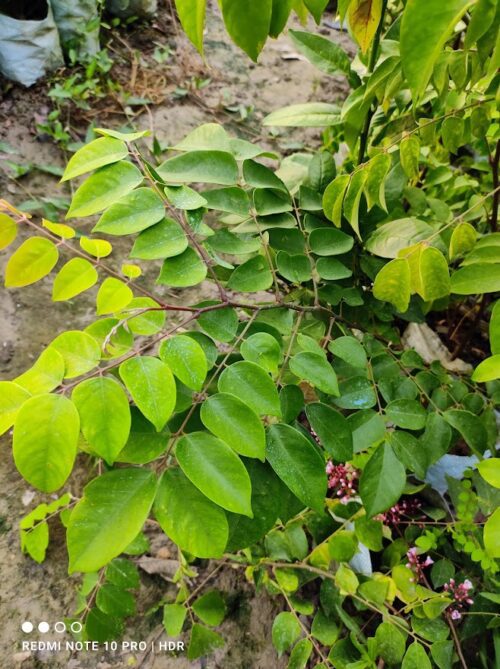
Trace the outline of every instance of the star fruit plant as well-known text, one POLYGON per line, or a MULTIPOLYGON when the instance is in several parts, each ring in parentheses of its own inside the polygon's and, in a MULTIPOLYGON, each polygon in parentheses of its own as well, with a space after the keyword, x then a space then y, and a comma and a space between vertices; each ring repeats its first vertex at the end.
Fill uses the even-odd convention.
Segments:
MULTIPOLYGON (((83 330, 71 328, 56 337, 27 372, 0 384, 0 429, 13 429, 13 458, 20 473, 31 486, 53 496, 21 520, 22 550, 42 562, 49 539, 48 520, 58 513, 67 530, 69 572, 85 574, 75 617, 82 621, 84 638, 103 640, 121 635, 124 618, 135 613, 133 590, 139 583, 134 557, 149 550, 143 527, 155 521, 179 550, 176 600, 162 601, 165 630, 173 637, 189 629, 188 657, 193 660, 224 644, 216 630, 227 609, 223 596, 207 583, 201 592, 190 585, 200 559, 212 559, 216 569, 229 562, 259 589, 281 597, 284 609, 275 619, 271 636, 279 654, 291 652, 288 667, 490 667, 500 661, 498 569, 500 554, 500 461, 495 455, 497 433, 494 408, 499 399, 500 309, 493 293, 500 289, 498 81, 498 3, 493 0, 349 0, 337 5, 360 49, 353 62, 336 42, 303 30, 290 32, 297 48, 327 75, 344 75, 352 88, 343 106, 315 102, 279 109, 264 120, 266 126, 325 127, 322 148, 281 158, 210 123, 194 129, 157 165, 143 142, 144 132, 124 134, 104 129, 70 158, 62 181, 84 178, 73 195, 66 223, 38 222, 4 201, 0 220, 0 240, 5 248, 21 229, 24 239, 7 261, 4 284, 10 289, 30 285, 55 272, 51 297, 58 303, 95 289, 96 319, 83 330), (402 331, 410 324, 451 322, 460 343, 455 353, 468 354, 466 321, 475 336, 489 317, 490 350, 471 376, 402 346, 402 331), (97 465, 79 499, 69 479, 79 451, 90 455, 97 465), (154 290, 141 277, 143 267, 159 270, 154 290), (117 253, 108 240, 123 237, 117 253)), ((280 33, 293 6, 320 19, 325 1, 260 0, 250 3, 221 0, 224 18, 231 37, 255 59, 268 34, 280 33)), ((204 2, 176 0, 181 20, 190 38, 202 49, 204 2)))

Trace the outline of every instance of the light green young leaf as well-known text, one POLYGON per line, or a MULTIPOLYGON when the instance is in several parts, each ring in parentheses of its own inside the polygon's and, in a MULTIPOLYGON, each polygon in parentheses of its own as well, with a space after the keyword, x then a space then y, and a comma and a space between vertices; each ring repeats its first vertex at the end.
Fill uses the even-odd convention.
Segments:
POLYGON ((196 616, 209 626, 217 626, 221 624, 226 614, 226 604, 224 598, 218 590, 211 590, 202 595, 193 602, 193 610, 196 616))
POLYGON ((476 382, 483 383, 496 380, 500 378, 500 353, 484 359, 476 368, 473 373, 471 379, 476 382))
POLYGON ((65 362, 63 356, 57 351, 49 347, 42 352, 32 367, 18 377, 13 381, 32 395, 37 395, 47 393, 53 390, 59 386, 64 378, 65 370, 65 362))
POLYGON ((240 399, 259 415, 266 415, 281 416, 281 410, 277 388, 268 374, 258 365, 252 362, 240 361, 231 365, 224 370, 219 378, 218 385, 219 392, 233 394, 240 399))
POLYGON ((219 393, 210 397, 202 404, 200 415, 202 422, 213 434, 221 439, 239 454, 247 457, 258 458, 264 461, 265 455, 265 435, 264 428, 258 416, 250 407, 235 396, 225 393, 219 393))
POLYGON ((92 141, 81 148, 70 158, 60 182, 69 180, 86 173, 123 159, 128 156, 128 149, 124 142, 111 137, 102 137, 92 141))
POLYGON ((446 4, 439 0, 410 0, 407 4, 403 13, 400 36, 401 54, 403 69, 413 95, 413 101, 415 105, 422 97, 432 74, 437 59, 445 44, 451 36, 454 28, 469 6, 473 5, 473 0, 447 0, 446 4))
POLYGON ((66 218, 80 218, 92 215, 104 210, 137 186, 143 181, 143 177, 139 169, 130 162, 121 161, 101 168, 85 180, 75 193, 68 211, 66 218))
POLYGON ((271 26, 272 6, 272 0, 254 0, 251 4, 245 0, 220 0, 224 22, 227 30, 234 42, 249 55, 255 62, 265 43, 271 26))
POLYGON ((482 477, 492 486, 496 488, 500 488, 500 458, 494 457, 483 460, 478 463, 477 467, 482 477))
POLYGON ((0 381, 0 435, 5 433, 12 426, 19 411, 22 406, 31 396, 29 392, 21 386, 11 381, 0 381))
POLYGON ((500 558, 500 508, 497 508, 493 515, 489 517, 484 527, 484 531, 483 538, 486 551, 491 558, 500 558))
POLYGON ((207 497, 216 504, 229 511, 252 517, 251 498, 251 483, 248 473, 239 457, 226 443, 206 432, 194 432, 183 437, 177 442, 175 454, 181 468, 190 481, 207 497))
POLYGON ((231 186, 238 182, 238 167, 234 158, 229 152, 213 151, 191 151, 175 157, 168 159, 157 168, 158 174, 169 183, 212 183, 231 186))
POLYGON ((323 511, 326 491, 325 464, 323 458, 313 444, 301 433, 291 426, 283 424, 275 424, 269 428, 267 436, 267 446, 266 455, 267 459, 278 476, 294 494, 299 500, 322 515, 323 511))
POLYGON ((364 186, 364 190, 368 208, 369 211, 376 205, 386 211, 387 209, 385 198, 385 181, 391 167, 391 158, 389 154, 385 153, 380 153, 370 160, 367 166, 367 177, 364 186))
POLYGON ((164 192, 170 204, 177 209, 190 211, 206 206, 207 202, 197 191, 185 185, 180 186, 164 186, 164 192))
POLYGON ((489 326, 489 336, 491 353, 495 355, 500 353, 500 300, 497 300, 494 304, 491 313, 490 321, 489 326))
POLYGON ((346 174, 343 174, 336 177, 327 187, 324 193, 322 203, 323 209, 326 217, 334 223, 337 227, 341 227, 343 205, 345 193, 350 182, 350 176, 346 174))
POLYGON ((207 373, 207 362, 205 354, 201 346, 193 339, 184 335, 178 335, 170 338, 163 342, 160 348, 159 353, 160 358, 168 365, 175 376, 185 385, 189 388, 198 392, 202 389, 207 373))
POLYGON ((420 141, 416 133, 403 138, 399 146, 400 152, 400 157, 401 165, 406 175, 410 180, 414 180, 418 179, 419 173, 420 141))
POLYGON ((324 37, 309 32, 290 30, 289 33, 297 49, 306 56, 308 60, 322 71, 330 75, 341 74, 349 74, 351 69, 349 56, 338 44, 324 37))
POLYGON ((411 276, 409 262, 405 259, 400 258, 389 261, 376 276, 373 288, 373 294, 377 299, 390 302, 399 312, 403 313, 408 309, 411 293, 411 276))
POLYGON ((372 517, 385 511, 397 502, 403 493, 406 483, 405 469, 396 456, 392 448, 387 442, 378 447, 365 466, 360 481, 359 491, 368 516, 372 517))
POLYGON ((449 250, 449 255, 450 261, 465 255, 474 248, 477 238, 477 232, 473 226, 470 223, 460 222, 453 230, 450 241, 449 250))
POLYGON ((302 104, 292 105, 284 107, 273 112, 264 118, 263 123, 264 126, 298 127, 321 127, 339 124, 340 119, 339 108, 335 105, 327 103, 314 102, 302 104))
POLYGON ((308 381, 309 383, 323 392, 330 395, 339 396, 339 391, 337 378, 333 368, 324 355, 309 351, 305 351, 297 354, 290 359, 290 369, 295 376, 302 380, 308 381))
POLYGON ((136 233, 148 228, 163 219, 165 211, 164 205, 160 197, 151 188, 141 187, 132 191, 110 206, 99 219, 97 225, 93 228, 93 232, 99 231, 111 235, 121 236, 136 233))
POLYGON ((166 364, 157 358, 150 356, 141 356, 128 359, 120 365, 119 373, 132 398, 141 412, 156 428, 158 432, 163 428, 173 412, 176 402, 176 387, 174 378, 170 369, 166 364))
POLYGON ((162 259, 179 255, 187 249, 188 243, 186 235, 179 224, 171 218, 165 218, 160 222, 142 232, 137 238, 130 254, 130 258, 135 258, 147 260, 162 259))
POLYGON ((97 571, 125 550, 141 530, 147 518, 155 496, 157 485, 155 474, 149 470, 136 468, 129 468, 109 471, 90 482, 85 488, 83 497, 71 513, 67 530, 67 539, 69 558, 69 573, 97 571))
POLYGON ((39 395, 26 401, 19 410, 15 421, 13 443, 13 454, 16 467, 26 481, 43 492, 52 493, 64 485, 72 470, 76 455, 80 424, 79 415, 73 403, 63 395, 39 395))
POLYGON ((34 236, 25 240, 9 259, 5 271, 5 286, 9 288, 14 287, 24 287, 40 280, 48 274, 49 274, 58 261, 59 255, 58 249, 53 242, 46 238, 34 236))
POLYGON ((359 208, 361 197, 363 193, 364 186, 368 176, 368 171, 364 168, 355 172, 352 176, 344 198, 343 207, 344 215, 357 235, 360 240, 361 238, 359 228, 359 208))
POLYGON ((133 298, 133 293, 129 286, 122 281, 113 277, 109 277, 104 280, 99 289, 96 300, 97 312, 98 316, 117 312, 122 310, 130 303, 133 298))
POLYGON ((425 247, 420 254, 419 263, 420 276, 422 287, 421 296, 426 301, 438 300, 437 299, 450 295, 450 279, 447 261, 442 253, 437 249, 433 247, 425 247))
POLYGON ((4 213, 0 211, 0 250, 4 249, 12 243, 16 239, 18 227, 15 221, 11 217, 4 213))
POLYGON ((180 635, 187 615, 187 609, 184 605, 175 603, 173 604, 166 604, 163 609, 163 625, 168 636, 171 637, 176 637, 180 635))
POLYGON ((64 378, 71 378, 79 376, 92 370, 98 365, 101 358, 101 352, 97 341, 87 333, 75 330, 63 332, 54 339, 50 345, 50 347, 61 355, 64 361, 65 367, 65 371, 64 378))
POLYGON ((203 54, 203 35, 205 22, 206 6, 206 0, 175 0, 175 4, 183 29, 190 40, 200 53, 203 54))
POLYGON ((72 398, 80 416, 81 429, 84 437, 93 452, 104 459, 109 464, 113 464, 120 452, 127 442, 129 436, 131 424, 131 417, 128 399, 121 385, 113 378, 108 376, 85 380, 73 389, 72 398))
POLYGON ((206 278, 207 272, 207 267, 196 251, 192 247, 187 247, 182 253, 173 257, 168 257, 164 262, 159 276, 157 280, 158 283, 175 287, 187 287, 196 285, 200 283, 206 278))
POLYGON ((52 294, 52 301, 64 301, 72 298, 90 288, 98 281, 98 275, 96 269, 89 261, 83 258, 73 258, 64 265, 54 279, 52 294))
POLYGON ((289 612, 280 612, 273 621, 272 632, 272 638, 273 644, 277 651, 279 657, 293 645, 301 635, 301 628, 299 623, 295 616, 289 612))
POLYGON ((228 538, 228 524, 226 516, 222 508, 211 501, 195 487, 179 468, 172 468, 165 471, 160 482, 154 505, 154 514, 167 536, 183 550, 199 558, 220 558, 225 550, 228 538))

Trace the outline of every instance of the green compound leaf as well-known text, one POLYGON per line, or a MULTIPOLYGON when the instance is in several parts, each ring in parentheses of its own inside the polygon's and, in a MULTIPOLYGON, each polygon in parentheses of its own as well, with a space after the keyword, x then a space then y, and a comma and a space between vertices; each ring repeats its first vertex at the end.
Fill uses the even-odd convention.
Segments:
POLYGON ((77 151, 69 160, 61 180, 63 182, 123 159, 128 156, 128 149, 124 142, 111 137, 101 137, 87 144, 77 151))
POLYGON ((205 354, 201 346, 193 339, 184 335, 178 335, 168 339, 162 343, 159 352, 160 358, 168 365, 175 376, 185 385, 189 388, 195 391, 201 391, 206 377, 208 368, 205 354))
POLYGON ((99 378, 85 380, 73 390, 72 399, 79 413, 82 433, 93 452, 105 459, 108 464, 113 464, 120 452, 127 442, 130 433, 131 421, 130 409, 128 399, 121 385, 111 377, 97 377, 99 378))
POLYGON ((193 602, 192 608, 197 617, 201 619, 205 624, 212 626, 217 626, 221 624, 227 612, 225 600, 219 591, 213 590, 205 593, 193 602))
POLYGON ((229 153, 221 151, 190 151, 190 152, 168 159, 157 168, 158 174, 169 183, 213 183, 221 185, 235 185, 238 181, 238 166, 233 156, 229 153))
POLYGON ((304 351, 297 354, 290 359, 290 369, 295 376, 302 380, 306 380, 312 385, 327 394, 337 396, 339 395, 339 390, 337 377, 333 368, 324 355, 317 353, 308 351, 304 351))
POLYGON ((143 176, 137 166, 125 161, 121 161, 101 168, 83 182, 74 195, 69 209, 66 218, 80 218, 92 215, 104 210, 137 186, 143 181, 143 176))
POLYGON ((473 4, 472 0, 449 0, 445 3, 435 0, 410 0, 407 4, 403 13, 400 37, 401 55, 403 70, 411 88, 415 105, 422 97, 429 81, 439 55, 443 50, 444 45, 451 36, 454 28, 469 6, 473 4))
POLYGON ((104 315, 117 312, 122 310, 130 303, 133 298, 133 293, 129 286, 122 281, 113 277, 109 277, 104 280, 99 289, 96 300, 97 312, 98 315, 104 315))
POLYGON ((165 218, 160 222, 142 232, 137 238, 130 254, 131 258, 148 260, 161 259, 177 256, 187 249, 188 245, 187 237, 179 224, 170 218, 165 218))
POLYGON ((354 244, 353 237, 333 228, 317 228, 310 233, 309 240, 309 244, 312 252, 321 256, 331 256, 340 255, 346 253, 352 249, 354 244))
POLYGON ((323 513, 326 486, 325 463, 318 451, 305 436, 289 425, 277 424, 270 427, 268 431, 266 456, 274 471, 292 492, 305 504, 319 513, 323 513))
POLYGON ((174 410, 176 402, 176 387, 174 378, 170 369, 166 364, 157 358, 150 356, 142 356, 128 359, 120 365, 119 373, 132 398, 141 412, 156 428, 158 432, 164 427, 174 410))
POLYGON ((263 47, 270 31, 273 5, 272 0, 255 0, 251 3, 241 0, 221 0, 221 5, 224 22, 227 30, 233 41, 255 61, 263 47))
POLYGON ((179 468, 173 468, 168 470, 163 474, 154 503, 154 514, 167 536, 183 550, 199 558, 219 558, 223 555, 228 539, 228 524, 226 515, 222 508, 211 501, 195 487, 179 468))
POLYGON ((0 435, 6 432, 13 425, 20 408, 31 396, 29 392, 21 386, 11 381, 0 381, 0 435))
POLYGON ((148 516, 156 493, 157 483, 154 473, 143 469, 128 468, 109 471, 90 482, 84 489, 84 496, 71 513, 67 530, 67 539, 69 558, 69 573, 97 571, 125 550, 141 530, 148 516))
POLYGON ((151 188, 141 187, 132 191, 110 206, 101 217, 92 232, 103 232, 107 234, 121 236, 136 233, 148 228, 164 218, 165 208, 160 197, 151 188))
POLYGON ((500 291, 500 264, 486 264, 478 263, 461 268, 452 274, 451 279, 451 293, 462 295, 468 295, 497 292, 500 291))
POLYGON ((43 492, 52 493, 64 485, 72 470, 76 455, 80 423, 78 412, 72 402, 61 395, 39 395, 28 400, 23 404, 17 415, 14 426, 13 449, 14 460, 17 468, 26 481, 43 492))
POLYGON ((236 268, 233 272, 229 280, 227 285, 229 289, 239 292, 257 292, 262 290, 266 290, 272 286, 273 280, 272 274, 267 262, 263 256, 257 256, 252 258, 236 268))
POLYGON ((291 612, 281 612, 274 620, 272 628, 272 638, 273 644, 277 651, 280 658, 297 640, 301 634, 301 627, 296 617, 291 612))
POLYGON ((361 476, 359 491, 368 516, 372 517, 385 511, 397 502, 402 494, 406 484, 405 468, 396 457, 393 450, 389 444, 385 443, 377 448, 366 465, 361 476))
POLYGON ((416 400, 399 399, 393 401, 388 404, 385 410, 387 416, 396 426, 407 429, 414 430, 419 430, 424 428, 427 420, 427 413, 424 407, 416 400))
POLYGON ((94 266, 88 260, 81 258, 73 258, 66 263, 55 277, 53 286, 52 297, 52 301, 63 301, 68 300, 85 291, 92 287, 98 281, 98 274, 94 266))
POLYGON ((202 404, 200 416, 203 423, 213 434, 221 439, 241 455, 253 458, 265 459, 265 433, 264 428, 258 416, 250 407, 235 396, 225 393, 219 393, 210 397, 202 404))
POLYGON ((376 276, 373 288, 373 293, 376 298, 382 301, 390 302, 399 312, 403 313, 408 309, 411 293, 411 277, 410 266, 407 259, 400 258, 389 261, 376 276))
POLYGON ((190 662, 200 657, 208 655, 217 649, 223 647, 225 644, 224 639, 217 633, 203 626, 198 623, 194 623, 191 629, 191 634, 187 652, 187 657, 190 662))
POLYGON ((228 511, 253 517, 251 505, 251 484, 249 476, 241 460, 228 445, 221 440, 207 433, 199 432, 188 434, 180 439, 176 446, 176 457, 183 472, 196 487, 211 500, 228 511))
POLYGON ((319 35, 307 32, 291 30, 289 34, 298 50, 314 65, 324 72, 331 75, 340 74, 349 74, 351 70, 350 59, 346 52, 336 43, 319 35))
POLYGON ((35 236, 27 239, 21 245, 10 257, 5 270, 5 286, 9 288, 14 287, 24 287, 32 284, 40 280, 49 274, 59 259, 59 253, 57 248, 53 242, 45 238, 35 236))
POLYGON ((340 462, 345 462, 353 458, 353 444, 352 431, 348 421, 342 414, 326 404, 320 403, 311 403, 306 406, 306 414, 311 426, 325 450, 336 460, 340 462))
POLYGON ((206 0, 175 0, 175 4, 181 24, 187 36, 200 53, 203 54, 203 35, 205 22, 206 6, 206 0))
POLYGON ((277 388, 268 374, 258 365, 252 362, 241 361, 233 364, 224 370, 219 378, 218 387, 220 392, 234 395, 244 402, 258 415, 266 415, 281 416, 281 410, 277 388))
POLYGON ((200 283, 206 278, 207 272, 207 267, 196 251, 192 247, 187 247, 186 250, 179 255, 167 258, 164 262, 159 276, 157 280, 158 283, 175 287, 188 287, 196 285, 200 283))
POLYGON ((50 348, 56 351, 62 356, 65 366, 64 378, 73 378, 89 372, 99 364, 101 357, 101 351, 97 342, 92 336, 84 332, 76 331, 66 331, 56 337, 50 344, 50 348))

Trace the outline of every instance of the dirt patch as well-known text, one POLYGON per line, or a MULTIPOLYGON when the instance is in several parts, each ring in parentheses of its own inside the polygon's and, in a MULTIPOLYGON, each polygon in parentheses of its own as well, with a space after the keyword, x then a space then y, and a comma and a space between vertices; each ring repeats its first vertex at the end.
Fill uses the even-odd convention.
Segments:
MULTIPOLYGON (((256 140, 285 154, 291 146, 308 148, 318 143, 319 131, 285 131, 276 136, 260 130, 260 121, 265 114, 284 105, 314 100, 333 101, 345 95, 345 81, 323 76, 297 54, 288 36, 269 42, 257 66, 230 44, 217 16, 210 15, 207 39, 208 64, 204 64, 183 36, 174 32, 169 13, 163 9, 151 27, 135 26, 112 44, 117 48, 117 75, 125 87, 130 82, 130 94, 142 94, 155 100, 139 113, 122 101, 102 100, 88 113, 79 111, 67 118, 73 139, 84 138, 87 120, 117 128, 125 123, 152 128, 156 138, 164 145, 172 144, 200 123, 216 120, 226 123, 233 133, 256 140), (172 57, 166 64, 150 65, 157 43, 171 45, 172 57), (209 78, 211 83, 199 89, 195 82, 209 78), (142 66, 137 51, 148 65, 142 66)), ((22 652, 20 624, 25 620, 54 622, 72 614, 78 577, 68 578, 63 529, 58 522, 51 524, 51 541, 46 562, 40 566, 19 552, 18 519, 46 498, 38 493, 34 495, 20 478, 11 460, 9 439, 6 435, 0 442, 5 453, 0 462, 0 562, 2 569, 0 628, 0 665, 25 669, 44 667, 80 669, 130 667, 142 660, 142 666, 157 669, 182 669, 189 666, 223 669, 262 669, 285 666, 278 660, 270 642, 272 620, 281 602, 256 593, 245 581, 242 572, 229 568, 219 571, 210 584, 228 594, 230 615, 220 630, 227 641, 225 648, 206 660, 190 663, 182 656, 127 654, 22 652)), ((68 198, 68 192, 44 168, 64 165, 64 155, 54 143, 38 133, 35 126, 49 114, 46 82, 31 89, 9 88, 0 103, 0 141, 18 151, 14 154, 4 153, 0 181, 2 195, 18 206, 27 201, 40 201, 57 216, 56 204, 68 198), (14 181, 7 160, 41 167, 14 181)), ((55 305, 51 302, 51 279, 26 289, 0 292, 0 379, 11 379, 31 365, 46 345, 63 329, 84 327, 93 320, 94 293, 90 291, 72 302, 55 305)), ((144 615, 161 599, 174 597, 175 588, 160 576, 144 574, 139 595, 139 615, 129 622, 124 639, 152 641, 161 633, 159 612, 144 615)), ((90 462, 82 455, 68 487, 77 495, 89 474, 90 462)), ((152 528, 152 551, 164 557, 169 552, 168 541, 152 528)), ((196 566, 203 580, 215 566, 203 562, 196 566)), ((55 640, 51 633, 43 635, 33 632, 29 638, 55 640)), ((324 31, 347 44, 345 35, 324 31)))

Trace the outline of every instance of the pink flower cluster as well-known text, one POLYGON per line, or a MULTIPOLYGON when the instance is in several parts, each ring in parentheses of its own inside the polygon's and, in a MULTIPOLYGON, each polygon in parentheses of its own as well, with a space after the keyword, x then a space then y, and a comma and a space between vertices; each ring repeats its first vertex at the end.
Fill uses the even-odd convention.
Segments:
POLYGON ((410 498, 408 499, 404 499, 400 501, 384 513, 378 515, 376 519, 381 521, 388 526, 396 526, 403 520, 408 519, 418 514, 421 508, 421 503, 418 499, 410 498))
POLYGON ((420 582, 424 580, 424 569, 429 566, 433 564, 434 562, 430 556, 426 556, 425 559, 421 558, 417 551, 417 547, 413 547, 408 550, 407 555, 408 561, 406 567, 410 569, 414 572, 416 578, 412 579, 413 581, 420 582))
POLYGON ((473 588, 471 581, 467 579, 462 584, 456 584, 455 580, 452 578, 449 582, 444 585, 444 590, 453 596, 454 602, 453 606, 449 610, 450 616, 452 620, 457 621, 461 619, 462 615, 461 611, 465 605, 471 605, 475 602, 470 596, 470 592, 473 588))
POLYGON ((336 496, 339 497, 342 504, 347 504, 357 493, 357 487, 359 476, 359 471, 348 463, 335 465, 329 460, 326 466, 326 472, 328 476, 328 488, 333 490, 336 496))

